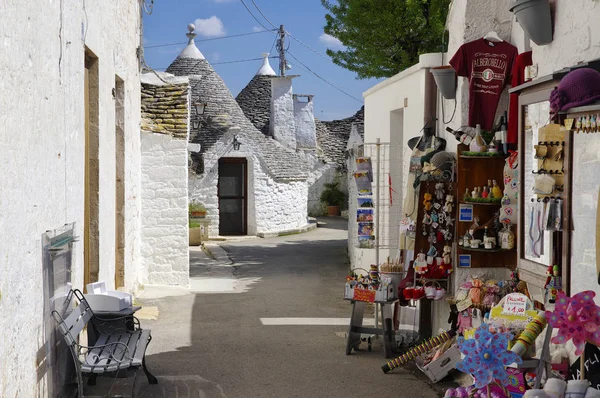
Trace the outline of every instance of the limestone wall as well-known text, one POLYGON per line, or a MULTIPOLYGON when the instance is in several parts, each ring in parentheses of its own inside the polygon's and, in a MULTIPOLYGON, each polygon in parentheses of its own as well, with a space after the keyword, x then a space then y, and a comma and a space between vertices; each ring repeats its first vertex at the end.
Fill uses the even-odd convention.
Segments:
POLYGON ((293 77, 272 77, 271 96, 271 117, 269 129, 272 136, 283 145, 287 147, 295 150, 297 146, 295 125, 293 116, 294 114, 294 105, 292 95, 292 81, 293 77))
POLYGON ((142 131, 141 152, 142 150, 141 175, 142 190, 141 194, 142 216, 142 253, 141 283, 146 284, 189 286, 188 213, 188 163, 187 140, 174 138, 168 134, 151 133, 142 131))
POLYGON ((51 376, 57 370, 51 367, 43 320, 50 315, 44 312, 41 237, 44 232, 74 221, 79 242, 74 244, 75 254, 71 278, 75 287, 83 289, 84 161, 85 136, 84 103, 84 57, 86 49, 98 59, 98 126, 100 138, 98 152, 99 182, 99 278, 106 281, 108 288, 113 288, 115 264, 116 163, 115 102, 112 91, 117 76, 124 81, 125 189, 125 286, 128 291, 135 287, 140 255, 140 184, 139 163, 140 84, 136 51, 140 43, 140 11, 138 2, 105 1, 84 3, 74 0, 64 0, 60 2, 3 2, 0 6, 0 38, 4 55, 0 68, 3 77, 0 81, 0 147, 2 151, 0 158, 0 203, 3 209, 0 213, 0 230, 4 236, 0 259, 0 355, 3 360, 0 370, 0 397, 46 397, 57 393, 63 384, 53 385, 51 376))

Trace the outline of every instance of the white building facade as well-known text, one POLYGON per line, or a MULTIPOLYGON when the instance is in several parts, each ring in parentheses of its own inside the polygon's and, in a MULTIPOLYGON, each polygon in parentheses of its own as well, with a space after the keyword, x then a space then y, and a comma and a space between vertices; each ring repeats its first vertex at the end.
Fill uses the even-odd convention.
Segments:
POLYGON ((71 0, 41 4, 34 2, 3 2, 0 6, 0 40, 4 54, 0 66, 3 77, 0 84, 0 170, 0 202, 4 206, 0 216, 0 229, 4 242, 0 257, 0 356, 4 360, 0 370, 0 397, 39 397, 59 395, 66 374, 59 375, 54 365, 56 355, 47 338, 54 328, 46 306, 43 249, 43 233, 75 222, 72 263, 69 284, 82 290, 86 280, 105 280, 108 288, 135 290, 140 262, 140 87, 138 51, 141 45, 141 9, 138 1, 82 2, 71 0), (52 34, 41 35, 41 29, 52 34))

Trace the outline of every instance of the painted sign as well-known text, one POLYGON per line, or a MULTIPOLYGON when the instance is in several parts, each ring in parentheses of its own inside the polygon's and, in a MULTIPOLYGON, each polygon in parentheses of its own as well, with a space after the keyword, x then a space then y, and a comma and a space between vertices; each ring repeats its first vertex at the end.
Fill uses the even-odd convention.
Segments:
POLYGON ((374 290, 357 289, 355 288, 353 292, 353 300, 358 301, 370 302, 374 302, 375 301, 376 291, 374 290))
POLYGON ((471 255, 459 255, 458 258, 458 267, 471 267, 471 255))
POLYGON ((462 222, 472 222, 473 220, 473 205, 469 204, 460 204, 459 207, 459 221, 462 222))

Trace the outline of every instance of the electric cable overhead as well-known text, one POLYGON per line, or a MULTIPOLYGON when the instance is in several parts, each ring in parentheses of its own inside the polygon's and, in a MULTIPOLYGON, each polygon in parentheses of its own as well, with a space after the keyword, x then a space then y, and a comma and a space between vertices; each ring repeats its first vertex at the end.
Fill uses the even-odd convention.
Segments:
MULTIPOLYGON (((212 38, 195 40, 195 42, 204 42, 218 40, 245 36, 258 34, 268 32, 273 32, 275 29, 271 29, 267 30, 264 30, 256 32, 251 32, 239 34, 224 36, 212 38)), ((164 47, 179 45, 187 44, 189 42, 185 41, 187 42, 183 42, 164 44, 148 46, 144 46, 145 49, 164 47)))
POLYGON ((258 23, 266 30, 270 31, 272 29, 267 28, 252 12, 249 7, 248 7, 244 1, 245 0, 240 0, 246 9, 250 14, 256 21, 258 23))
MULTIPOLYGON (((228 61, 216 62, 212 62, 209 64, 214 65, 238 63, 239 63, 264 60, 262 56, 258 58, 247 59, 239 60, 228 61)), ((161 68, 154 68, 157 70, 166 70, 167 68, 168 67, 165 67, 161 68)), ((279 58, 274 56, 272 57, 267 57, 270 59, 275 59, 279 58)), ((195 66, 194 66, 190 68, 192 71, 195 66)))
POLYGON ((287 54, 291 56, 294 59, 301 65, 310 73, 311 73, 321 80, 344 94, 349 97, 361 103, 363 102, 363 101, 356 97, 351 94, 350 94, 340 87, 322 77, 312 70, 306 65, 303 63, 290 52, 288 50, 287 54))
POLYGON ((308 45, 299 39, 297 38, 288 31, 286 30, 287 35, 291 37, 291 38, 310 50, 311 51, 320 56, 328 60, 330 60, 330 58, 326 55, 312 48, 308 45))
POLYGON ((265 15, 258 6, 255 1, 256 0, 251 0, 255 7, 258 11, 269 24, 273 26, 273 28, 277 29, 277 26, 272 23, 265 15))

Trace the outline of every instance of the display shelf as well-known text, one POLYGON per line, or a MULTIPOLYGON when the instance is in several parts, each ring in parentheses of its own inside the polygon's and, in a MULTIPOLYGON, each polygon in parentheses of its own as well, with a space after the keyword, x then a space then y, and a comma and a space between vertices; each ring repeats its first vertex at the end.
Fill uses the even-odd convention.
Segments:
MULTIPOLYGON (((479 225, 482 225, 493 219, 501 207, 501 203, 487 203, 466 201, 462 198, 466 190, 470 193, 474 187, 487 185, 488 180, 496 180, 503 191, 505 156, 485 156, 473 157, 461 155, 469 148, 465 145, 459 144, 457 150, 460 155, 457 160, 457 195, 459 195, 459 203, 463 205, 472 205, 472 215, 479 218, 479 225)), ((470 268, 493 267, 503 267, 514 268, 517 263, 517 250, 479 249, 473 249, 457 246, 457 255, 470 255, 470 268)), ((460 221, 460 206, 457 206, 456 223, 456 239, 462 238, 474 221, 460 221)), ((484 230, 478 229, 476 238, 480 239, 484 230)))
POLYGON ((458 249, 466 251, 479 252, 487 252, 491 253, 498 252, 510 252, 515 250, 514 248, 512 249, 505 249, 497 248, 493 249, 477 248, 473 248, 461 246, 459 246, 458 249))
POLYGON ((465 204, 479 205, 488 206, 501 206, 501 202, 478 202, 466 201, 462 200, 458 203, 465 204))
POLYGON ((458 157, 465 159, 502 159, 506 156, 504 153, 500 153, 496 155, 462 155, 462 154, 458 157))

